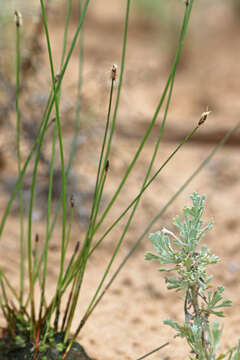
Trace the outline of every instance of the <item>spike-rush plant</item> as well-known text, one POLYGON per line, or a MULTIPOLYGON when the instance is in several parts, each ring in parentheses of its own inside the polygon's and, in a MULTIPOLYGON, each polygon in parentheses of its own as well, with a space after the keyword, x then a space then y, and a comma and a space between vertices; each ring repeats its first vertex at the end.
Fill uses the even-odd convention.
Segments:
MULTIPOLYGON (((101 140, 94 193, 92 199, 90 215, 85 235, 80 247, 78 242, 68 262, 66 257, 69 247, 74 209, 74 199, 69 203, 70 214, 67 218, 67 192, 66 187, 76 147, 81 114, 81 92, 84 82, 82 69, 84 65, 83 38, 83 27, 90 0, 79 0, 79 19, 73 39, 67 48, 69 23, 71 16, 72 0, 68 0, 60 69, 56 72, 54 65, 51 38, 48 26, 46 1, 40 0, 42 22, 48 50, 51 80, 48 100, 29 155, 25 158, 21 152, 21 124, 22 120, 20 107, 21 79, 21 37, 22 19, 18 11, 15 12, 16 34, 16 115, 17 160, 18 179, 0 222, 0 237, 5 239, 4 228, 15 198, 19 197, 20 232, 19 289, 14 289, 6 274, 0 269, 0 306, 7 324, 0 343, 0 357, 10 359, 25 358, 34 360, 51 358, 58 359, 73 359, 76 353, 84 359, 89 359, 82 347, 75 342, 84 325, 109 288, 120 271, 153 225, 189 183, 208 162, 215 153, 239 127, 239 123, 229 132, 161 210, 143 232, 108 282, 106 284, 106 278, 125 238, 141 199, 145 191, 173 157, 195 133, 207 118, 209 112, 204 113, 182 141, 152 176, 152 171, 164 131, 172 95, 176 71, 194 1, 189 0, 184 3, 184 15, 175 57, 163 91, 149 124, 132 159, 115 192, 107 203, 103 206, 102 199, 108 174, 109 162, 116 124, 124 73, 131 0, 126 0, 126 10, 123 31, 123 40, 121 62, 119 75, 115 64, 111 71, 111 84, 109 92, 109 104, 107 112, 104 135, 101 140), (76 328, 72 326, 78 305, 78 301, 90 257, 123 218, 128 215, 127 219, 100 281, 76 328), (78 97, 76 108, 76 118, 72 145, 68 161, 66 161, 63 144, 61 115, 60 108, 62 82, 74 49, 80 43, 79 62, 78 97), (114 205, 135 165, 159 115, 163 109, 160 129, 146 173, 137 195, 107 228, 104 221, 114 205), (46 215, 44 245, 41 253, 39 249, 38 238, 33 231, 33 215, 41 152, 47 130, 52 132, 52 147, 48 170, 49 178, 48 203, 46 215), (58 276, 55 292, 51 298, 47 290, 49 246, 56 223, 59 217, 62 230, 58 276), (61 195, 56 211, 52 205, 57 148, 59 150, 61 165, 61 195), (34 158, 26 229, 23 196, 23 179, 33 158, 34 158), (49 121, 54 108, 55 112, 55 122, 49 121), (40 302, 36 301, 37 289, 40 293, 40 302), (118 87, 114 86, 118 75, 118 87), (112 96, 116 90, 116 97, 112 96)), ((163 347, 159 347, 138 359, 144 358, 163 347)))
POLYGON ((212 276, 207 273, 208 266, 219 263, 219 258, 210 252, 206 245, 198 246, 207 232, 214 224, 211 222, 204 226, 201 219, 204 208, 205 197, 195 192, 190 197, 193 204, 191 208, 185 206, 183 209, 183 221, 178 215, 173 219, 173 223, 176 227, 179 234, 177 235, 173 232, 164 228, 160 231, 150 234, 150 240, 157 255, 148 252, 145 257, 146 260, 158 260, 163 266, 158 271, 169 273, 174 272, 176 276, 165 276, 168 290, 173 290, 184 292, 184 303, 183 308, 185 319, 184 323, 182 324, 170 319, 163 321, 177 331, 175 337, 185 338, 190 348, 190 359, 208 360, 233 359, 235 360, 240 359, 240 341, 236 348, 232 348, 226 353, 217 355, 217 353, 222 333, 222 328, 217 321, 210 322, 210 316, 214 315, 218 317, 224 317, 222 308, 232 306, 232 301, 223 298, 224 286, 219 286, 214 291, 211 284, 212 276), (170 268, 165 266, 170 264, 170 268))

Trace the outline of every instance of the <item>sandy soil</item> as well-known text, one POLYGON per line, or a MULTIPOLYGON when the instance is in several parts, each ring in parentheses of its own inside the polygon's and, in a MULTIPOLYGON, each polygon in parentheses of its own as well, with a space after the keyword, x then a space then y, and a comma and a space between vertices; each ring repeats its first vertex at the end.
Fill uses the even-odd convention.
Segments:
MULTIPOLYGON (((171 107, 162 144, 154 166, 155 171, 181 141, 195 126, 202 112, 208 107, 213 111, 207 123, 175 157, 146 192, 111 272, 111 274, 152 219, 205 158, 225 133, 239 120, 240 108, 239 95, 240 59, 239 34, 240 20, 225 2, 204 7, 204 2, 195 6, 178 73, 171 107)), ((146 235, 143 240, 93 314, 79 336, 79 340, 90 356, 97 360, 134 359, 168 341, 170 345, 157 354, 152 355, 150 359, 187 359, 188 350, 181 340, 173 338, 174 332, 163 324, 163 319, 183 320, 183 302, 177 294, 166 290, 163 276, 157 272, 158 264, 144 262, 144 253, 152 248, 146 235)), ((72 249, 84 232, 89 202, 93 188, 101 136, 104 128, 109 89, 109 72, 113 63, 120 64, 124 8, 123 2, 103 0, 90 5, 85 28, 85 57, 83 93, 82 97, 83 111, 78 153, 75 159, 68 194, 74 192, 79 210, 73 228, 71 243, 72 249)), ((134 8, 130 26, 125 77, 114 143, 110 159, 110 169, 104 198, 105 204, 118 185, 151 119, 164 86, 173 57, 173 44, 179 33, 163 32, 163 28, 157 21, 138 12, 134 8)), ((150 232, 158 230, 163 226, 171 227, 172 217, 181 211, 184 204, 191 204, 187 196, 194 191, 207 195, 205 219, 214 218, 215 226, 205 241, 211 250, 221 258, 221 263, 212 268, 216 283, 225 286, 225 296, 233 300, 233 307, 226 311, 227 316, 224 322, 224 334, 221 349, 225 350, 238 342, 240 326, 239 319, 240 263, 239 244, 240 188, 239 173, 240 155, 239 150, 240 136, 238 131, 183 192, 153 227, 150 232)), ((125 222, 126 218, 107 239, 90 261, 75 323, 77 325, 99 281, 125 222)), ((41 53, 37 69, 27 77, 26 94, 22 96, 23 107, 37 118, 41 104, 40 100, 46 98, 50 81, 45 40, 40 37, 41 53)), ((106 229, 138 192, 153 151, 153 143, 159 131, 161 115, 132 174, 105 224, 106 229)), ((63 117, 64 145, 67 153, 73 128, 78 60, 76 50, 67 72, 62 95, 63 102, 61 110, 63 117)), ((14 212, 8 220, 1 246, 1 266, 6 272, 13 285, 18 283, 17 258, 19 252, 18 237, 18 219, 14 212)), ((2 146, 1 189, 1 211, 3 211, 15 173, 14 145, 9 146, 6 136, 1 135, 2 146)), ((56 66, 59 62, 63 29, 63 8, 52 6, 49 11, 49 16, 56 66)), ((49 295, 54 291, 58 271, 61 224, 56 229, 51 247, 48 274, 49 295)), ((44 202, 39 199, 35 212, 34 232, 40 233, 40 239, 44 237, 44 202)), ((4 122, 2 128, 14 142, 13 128, 4 122)), ((70 39, 76 27, 75 14, 70 29, 70 39)), ((183 7, 178 8, 182 10, 176 17, 178 29, 183 7)), ((46 145, 46 158, 50 148, 47 140, 46 145)), ((29 148, 29 140, 23 146, 24 150, 29 148)), ((43 194, 41 184, 39 179, 39 193, 43 194)), ((30 118, 26 112, 27 123, 30 118)))

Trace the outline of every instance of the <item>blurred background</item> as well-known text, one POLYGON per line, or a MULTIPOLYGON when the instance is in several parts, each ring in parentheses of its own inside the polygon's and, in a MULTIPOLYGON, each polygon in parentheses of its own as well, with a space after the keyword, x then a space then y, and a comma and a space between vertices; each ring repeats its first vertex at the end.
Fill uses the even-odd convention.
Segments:
MULTIPOLYGON (((173 160, 146 193, 122 251, 123 256, 150 221, 227 132, 240 118, 240 0, 197 0, 194 5, 186 39, 177 72, 174 93, 162 143, 154 170, 162 163, 176 146, 192 129, 207 108, 212 112, 207 122, 173 160)), ((151 119, 157 105, 174 59, 185 6, 183 0, 132 0, 125 74, 116 134, 110 161, 109 179, 104 198, 106 202, 119 183, 121 176, 126 169, 151 119)), ((132 359, 172 338, 173 332, 161 324, 163 320, 170 317, 178 320, 182 318, 182 302, 176 303, 176 294, 167 294, 163 281, 152 264, 144 264, 144 253, 151 247, 147 237, 116 282, 108 297, 102 303, 80 339, 90 350, 90 354, 100 359, 132 359), (104 329, 100 336, 98 328, 104 329)), ((22 51, 21 100, 23 134, 22 145, 23 154, 27 154, 31 146, 46 103, 51 82, 46 45, 41 21, 39 0, 0 0, 0 175, 1 212, 4 207, 16 181, 17 172, 15 136, 15 40, 14 9, 21 11, 23 19, 22 36, 22 51)), ((122 0, 91 0, 84 27, 84 56, 80 130, 77 143, 77 153, 75 157, 68 186, 68 196, 74 193, 77 207, 72 244, 84 230, 89 216, 89 206, 94 184, 99 144, 104 128, 110 85, 110 72, 112 64, 120 65, 124 18, 126 2, 122 0)), ((226 296, 233 300, 233 308, 227 310, 224 335, 223 350, 235 344, 240 334, 239 310, 240 302, 239 298, 240 254, 239 242, 240 228, 240 135, 238 130, 201 173, 188 187, 154 227, 153 231, 170 226, 172 217, 188 202, 188 194, 196 191, 207 196, 206 218, 213 218, 216 225, 206 241, 210 249, 223 260, 213 269, 217 284, 223 284, 226 290, 226 296)), ((78 49, 75 50, 63 83, 61 109, 65 154, 68 158, 73 132, 77 97, 78 49)), ((162 113, 136 167, 111 215, 114 219, 137 193, 152 152, 152 144, 158 133, 162 113)), ((48 16, 56 70, 59 69, 67 1, 53 0, 48 2, 48 16)), ((45 218, 48 183, 47 178, 51 145, 51 131, 46 137, 44 150, 41 157, 35 214, 35 227, 40 232, 45 218)), ((16 217, 18 205, 16 200, 7 229, 9 236, 2 246, 2 250, 6 255, 2 265, 15 283, 14 270, 18 248, 16 244, 17 230, 16 217)), ((100 259, 96 258, 89 270, 88 286, 91 291, 96 285, 94 270, 103 271, 104 263, 112 248, 111 240, 100 249, 100 259)), ((175 340, 170 349, 163 349, 160 359, 186 358, 187 351, 180 340, 175 340)), ((79 1, 73 0, 69 37, 69 44, 77 25, 79 1)), ((52 264, 51 275, 54 280, 56 275, 58 231, 52 246, 52 264)), ((60 161, 56 163, 55 198, 58 199, 61 186, 59 182, 60 161)), ((32 171, 29 169, 24 184, 25 188, 26 210, 32 171)), ((159 355, 153 355, 151 359, 159 359, 159 355)), ((106 226, 111 223, 111 219, 107 220, 106 226)))

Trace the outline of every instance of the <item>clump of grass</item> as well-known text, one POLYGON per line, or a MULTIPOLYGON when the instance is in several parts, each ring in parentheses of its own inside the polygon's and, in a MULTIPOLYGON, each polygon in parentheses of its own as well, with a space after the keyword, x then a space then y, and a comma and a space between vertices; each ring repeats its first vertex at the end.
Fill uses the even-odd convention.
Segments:
POLYGON ((206 245, 199 246, 201 241, 205 236, 207 231, 211 229, 213 225, 212 221, 205 225, 201 219, 204 208, 205 197, 201 196, 197 193, 193 193, 190 197, 194 206, 190 208, 185 206, 183 209, 183 222, 179 215, 173 219, 173 223, 177 228, 179 235, 165 228, 149 236, 157 255, 148 252, 145 257, 146 260, 157 260, 164 266, 158 270, 167 273, 165 279, 168 289, 179 291, 184 293, 184 304, 183 309, 185 320, 183 324, 171 319, 165 320, 164 323, 172 327, 176 332, 175 337, 180 337, 186 340, 190 348, 190 359, 208 360, 233 359, 235 360, 240 358, 240 341, 237 347, 231 349, 225 353, 217 354, 220 343, 223 327, 216 321, 210 322, 210 316, 224 317, 222 308, 232 306, 232 302, 223 297, 224 287, 219 285, 215 291, 211 284, 212 276, 207 274, 208 266, 219 263, 219 258, 210 252, 206 245), (175 275, 170 277, 168 273, 174 273, 175 275), (170 264, 170 268, 165 266, 170 264))
MULTIPOLYGON (((89 359, 81 347, 75 342, 80 332, 122 268, 151 227, 180 193, 206 164, 214 154, 239 126, 231 130, 160 212, 156 216, 138 239, 117 270, 106 285, 105 281, 134 217, 140 201, 145 191, 187 141, 193 136, 210 113, 205 111, 183 140, 152 175, 152 171, 165 128, 173 91, 176 72, 194 1, 194 0, 184 2, 184 15, 177 48, 171 69, 160 99, 147 128, 135 153, 115 192, 102 211, 101 206, 107 177, 109 177, 110 157, 117 119, 124 76, 131 0, 126 0, 126 8, 123 35, 122 55, 119 74, 115 64, 111 70, 111 86, 109 92, 109 104, 106 117, 105 130, 100 146, 94 193, 92 199, 90 217, 82 244, 77 243, 69 262, 66 256, 69 248, 74 210, 74 199, 67 203, 67 183, 75 150, 81 116, 81 89, 84 84, 82 76, 83 60, 83 27, 90 0, 79 1, 79 20, 75 33, 68 49, 67 44, 69 24, 71 13, 72 1, 68 0, 60 70, 55 70, 45 2, 41 0, 41 11, 49 58, 51 81, 49 96, 37 134, 28 157, 23 161, 20 150, 21 118, 19 97, 20 79, 20 14, 16 12, 17 45, 16 50, 16 90, 18 179, 0 223, 1 237, 14 200, 18 194, 20 201, 20 245, 21 250, 20 263, 20 289, 18 293, 0 268, 0 284, 1 288, 0 305, 7 324, 6 333, 1 346, 7 342, 9 346, 3 350, 9 358, 16 356, 16 352, 25 351, 24 355, 31 359, 44 359, 55 351, 60 358, 66 359, 73 355, 73 349, 79 351, 85 359, 89 359), (115 247, 100 281, 75 330, 72 325, 78 305, 78 299, 83 287, 83 282, 88 266, 89 259, 115 227, 128 214, 124 229, 116 241, 115 247), (75 127, 71 150, 68 162, 66 161, 63 143, 60 106, 62 82, 71 57, 80 37, 78 92, 75 127), (103 233, 99 239, 98 233, 120 194, 137 161, 162 110, 163 114, 160 129, 147 170, 137 195, 103 233), (52 146, 49 170, 49 185, 45 235, 43 249, 40 253, 38 237, 33 232, 32 221, 40 157, 47 130, 52 131, 52 146), (62 230, 58 278, 54 295, 50 299, 47 290, 47 272, 49 249, 52 236, 59 214, 62 230), (22 182, 31 160, 35 156, 34 162, 26 232, 23 223, 22 182), (57 149, 59 149, 61 162, 61 178, 62 190, 57 210, 54 214, 52 205, 54 169, 57 149), (36 288, 40 291, 40 305, 36 305, 36 288), (54 123, 50 121, 53 108, 56 114, 54 123), (116 75, 120 79, 116 88, 116 75), (69 218, 67 212, 70 207, 69 218)), ((138 359, 146 358, 152 351, 138 359)))

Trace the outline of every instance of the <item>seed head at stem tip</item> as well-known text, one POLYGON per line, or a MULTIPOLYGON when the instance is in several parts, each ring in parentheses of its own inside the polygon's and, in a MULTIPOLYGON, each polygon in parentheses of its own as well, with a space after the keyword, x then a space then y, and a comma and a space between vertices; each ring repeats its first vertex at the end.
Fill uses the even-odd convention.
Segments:
POLYGON ((72 196, 71 194, 70 203, 72 208, 74 208, 75 203, 74 198, 73 194, 72 196))
POLYGON ((208 107, 207 110, 204 112, 202 114, 198 123, 198 126, 200 126, 205 122, 207 118, 211 113, 212 112, 208 110, 208 107))
POLYGON ((23 21, 22 20, 22 16, 20 12, 16 10, 15 10, 14 14, 14 18, 16 25, 18 28, 22 26, 23 21))
POLYGON ((117 65, 115 64, 113 64, 111 71, 111 79, 112 81, 116 81, 117 73, 117 65))

